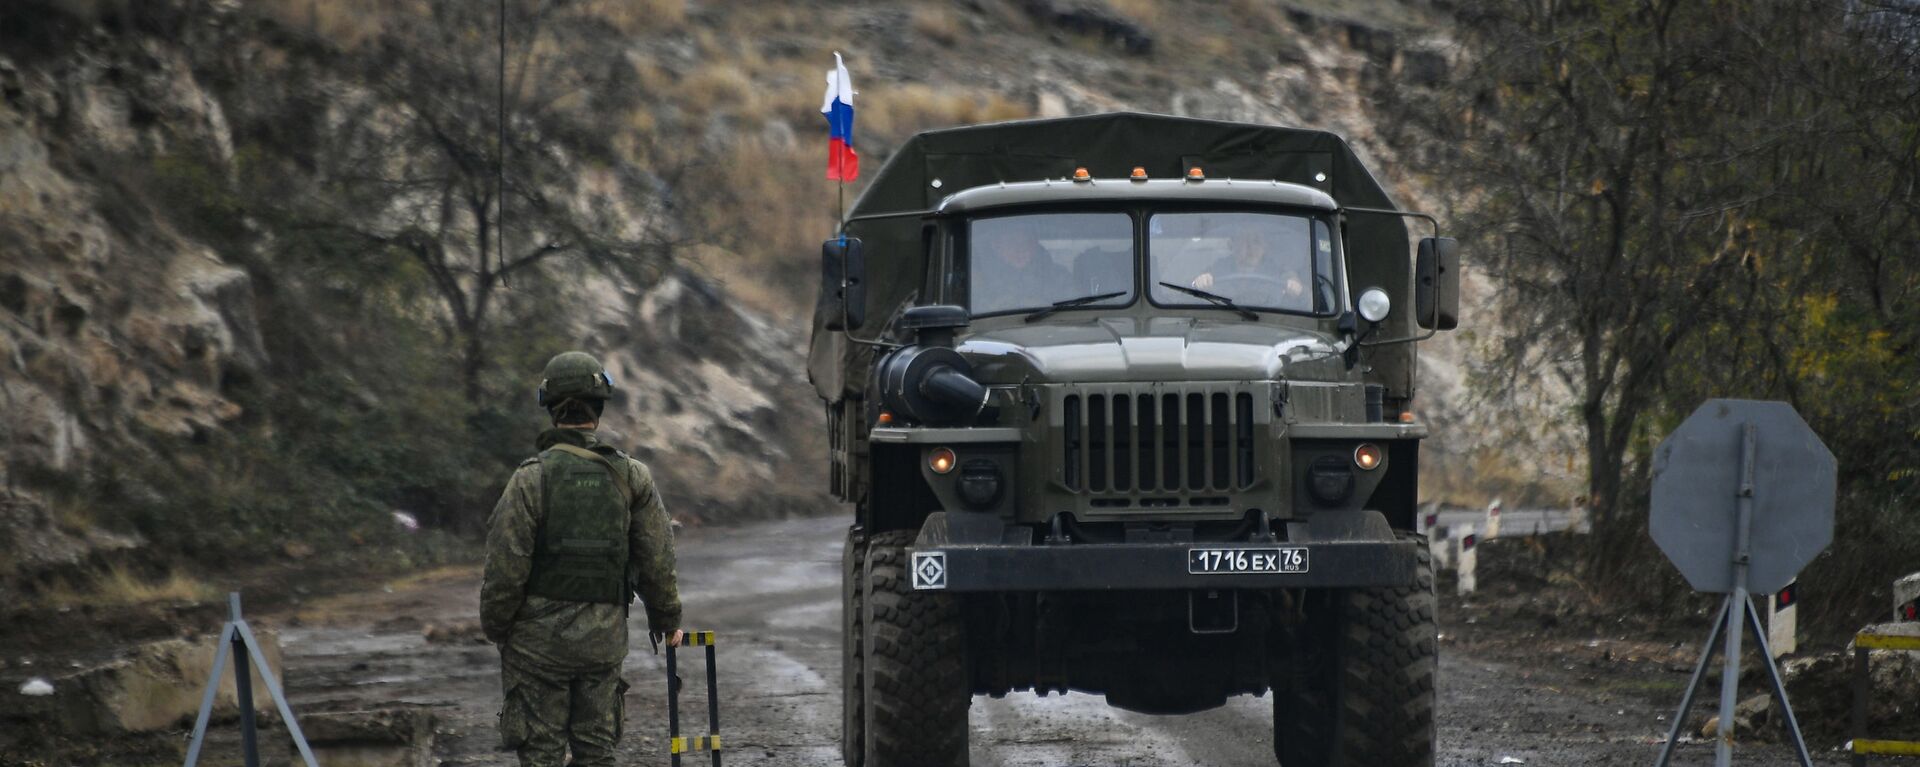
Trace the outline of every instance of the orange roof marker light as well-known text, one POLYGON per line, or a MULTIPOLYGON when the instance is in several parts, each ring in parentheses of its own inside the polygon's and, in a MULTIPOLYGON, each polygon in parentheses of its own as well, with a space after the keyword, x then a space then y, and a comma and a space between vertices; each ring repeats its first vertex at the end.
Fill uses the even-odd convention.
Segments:
POLYGON ((1093 179, 1086 167, 1080 167, 1075 169, 1071 180, 1077 182, 1089 182, 1093 179))
POLYGON ((1192 181, 1202 181, 1207 178, 1202 168, 1198 166, 1194 166, 1189 169, 1186 175, 1187 180, 1192 181))
POLYGON ((1143 181, 1148 179, 1147 173, 1144 167, 1137 166, 1132 169, 1130 176, 1130 179, 1137 181, 1143 181))

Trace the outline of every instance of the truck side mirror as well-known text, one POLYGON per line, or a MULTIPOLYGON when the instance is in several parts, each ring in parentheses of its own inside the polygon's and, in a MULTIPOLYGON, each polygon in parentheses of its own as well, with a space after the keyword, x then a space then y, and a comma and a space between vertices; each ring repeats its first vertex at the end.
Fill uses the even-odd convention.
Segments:
POLYGON ((824 327, 828 330, 845 331, 861 327, 865 316, 864 259, 861 239, 837 237, 825 241, 822 246, 821 265, 821 282, 816 314, 825 317, 824 327))
POLYGON ((1416 263, 1415 318, 1421 328, 1432 330, 1450 330, 1457 327, 1459 307, 1459 261, 1457 240, 1443 237, 1423 238, 1419 244, 1416 263))

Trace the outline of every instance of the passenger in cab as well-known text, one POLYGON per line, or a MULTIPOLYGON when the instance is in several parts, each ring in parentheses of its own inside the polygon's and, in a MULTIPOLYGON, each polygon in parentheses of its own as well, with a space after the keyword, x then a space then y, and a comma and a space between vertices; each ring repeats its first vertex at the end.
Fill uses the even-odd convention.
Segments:
POLYGON ((994 222, 994 226, 976 227, 976 238, 971 247, 975 315, 1010 309, 1044 307, 1058 300, 1075 296, 1071 274, 1045 251, 1029 223, 1012 219, 994 222))

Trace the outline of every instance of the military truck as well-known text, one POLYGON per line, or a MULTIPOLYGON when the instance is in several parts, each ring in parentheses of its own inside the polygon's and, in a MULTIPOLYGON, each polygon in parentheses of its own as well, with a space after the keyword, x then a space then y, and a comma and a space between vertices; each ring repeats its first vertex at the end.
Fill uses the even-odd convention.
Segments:
POLYGON ((1220 706, 1231 696, 1273 694, 1273 751, 1282 765, 1431 765, 1436 639, 1431 565, 1414 523, 1419 445, 1428 432, 1415 411, 1415 342, 1457 325, 1457 248, 1426 216, 1401 211, 1342 139, 1329 132, 1140 114, 1109 114, 956 128, 917 134, 889 158, 825 246, 808 371, 827 407, 832 491, 855 510, 844 553, 844 760, 852 767, 964 765, 968 758, 968 709, 974 696, 1083 691, 1138 713, 1181 714, 1220 706))

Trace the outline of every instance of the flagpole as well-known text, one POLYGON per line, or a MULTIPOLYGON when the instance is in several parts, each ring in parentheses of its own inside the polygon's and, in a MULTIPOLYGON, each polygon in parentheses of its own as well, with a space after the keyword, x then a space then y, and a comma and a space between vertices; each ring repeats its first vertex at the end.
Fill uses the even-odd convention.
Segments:
MULTIPOLYGON (((837 200, 836 227, 842 248, 846 246, 844 189, 846 184, 844 164, 841 164, 836 173, 837 200)), ((850 84, 843 78, 836 77, 837 87, 850 90, 850 84)), ((835 51, 836 67, 836 75, 840 72, 843 66, 839 51, 835 51)), ((842 94, 850 104, 852 97, 850 93, 842 94)), ((851 140, 850 134, 846 139, 851 140)))
POLYGON ((857 159, 852 150, 852 100, 854 94, 840 52, 835 51, 835 68, 827 73, 828 87, 821 111, 828 116, 830 131, 829 176, 836 181, 836 231, 842 247, 846 245, 846 223, 845 190, 849 160, 852 160, 857 175, 857 159), (845 126, 839 123, 844 118, 845 126))

